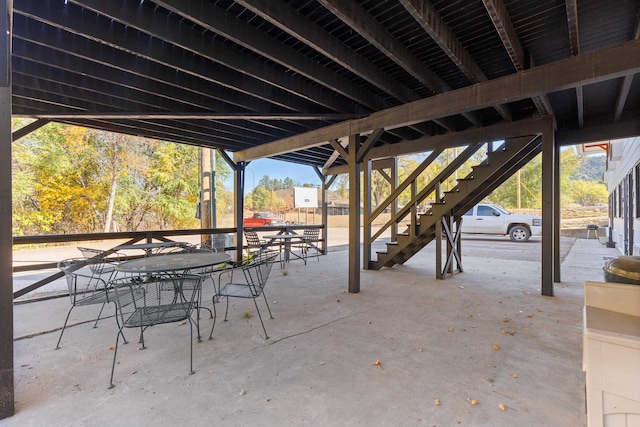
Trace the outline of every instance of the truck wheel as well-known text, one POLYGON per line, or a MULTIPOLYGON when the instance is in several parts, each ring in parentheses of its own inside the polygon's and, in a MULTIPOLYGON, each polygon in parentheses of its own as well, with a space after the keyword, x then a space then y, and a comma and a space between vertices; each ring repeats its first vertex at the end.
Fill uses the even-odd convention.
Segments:
POLYGON ((264 226, 267 227, 265 226, 269 226, 272 224, 270 222, 266 222, 262 225, 264 226))
POLYGON ((528 241, 531 235, 530 231, 526 226, 517 225, 512 227, 509 231, 509 236, 512 241, 517 242, 524 242, 528 241))

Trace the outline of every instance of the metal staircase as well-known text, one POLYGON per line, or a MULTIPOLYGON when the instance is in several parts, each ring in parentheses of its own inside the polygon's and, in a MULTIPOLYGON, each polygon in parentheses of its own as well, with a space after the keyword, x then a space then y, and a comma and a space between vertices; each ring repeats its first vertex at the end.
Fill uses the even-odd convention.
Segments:
MULTIPOLYGON (((396 264, 402 264, 435 239, 436 231, 444 219, 451 223, 450 219, 457 220, 472 207, 482 200, 540 152, 542 147, 541 138, 532 136, 508 140, 499 149, 487 153, 487 157, 484 162, 473 167, 471 172, 466 177, 457 180, 457 185, 449 191, 444 192, 438 197, 439 201, 432 204, 428 211, 419 215, 419 221, 413 221, 404 233, 397 233, 397 240, 386 244, 386 252, 377 251, 377 260, 369 261, 368 268, 377 270, 383 267, 391 267, 396 264)), ((437 188, 437 184, 432 183, 430 188, 437 188)))

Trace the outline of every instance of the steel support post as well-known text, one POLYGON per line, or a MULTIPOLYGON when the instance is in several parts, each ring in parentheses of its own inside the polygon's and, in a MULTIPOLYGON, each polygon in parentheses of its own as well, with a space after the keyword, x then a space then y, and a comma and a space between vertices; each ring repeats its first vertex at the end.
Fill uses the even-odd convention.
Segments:
POLYGON ((542 273, 541 294, 547 296, 553 296, 554 292, 554 273, 556 265, 554 230, 556 226, 555 221, 555 198, 554 194, 556 174, 556 156, 557 150, 555 146, 555 134, 552 121, 551 125, 546 127, 542 134, 542 246, 542 273))
POLYGON ((0 322, 2 326, 0 330, 0 419, 11 417, 15 413, 14 364, 13 334, 14 328, 13 304, 12 251, 12 159, 11 154, 12 146, 11 118, 12 114, 11 77, 11 60, 12 0, 0 3, 0 14, 3 18, 1 22, 2 27, 3 41, 0 45, 0 134, 4 136, 0 137, 0 161, 5 162, 5 167, 0 168, 0 322))
POLYGON ((348 286, 351 293, 360 293, 360 266, 361 262, 360 255, 361 250, 360 233, 361 224, 360 215, 360 203, 361 199, 360 194, 360 164, 357 159, 359 144, 359 135, 350 135, 348 146, 349 180, 349 282, 348 286))

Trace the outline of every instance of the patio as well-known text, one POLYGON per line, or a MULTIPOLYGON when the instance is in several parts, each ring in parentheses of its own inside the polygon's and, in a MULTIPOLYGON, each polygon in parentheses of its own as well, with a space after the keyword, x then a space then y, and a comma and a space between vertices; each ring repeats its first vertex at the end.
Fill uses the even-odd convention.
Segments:
MULTIPOLYGON (((584 375, 581 368, 582 346, 582 281, 602 279, 603 256, 619 256, 619 252, 599 244, 597 240, 578 239, 563 263, 563 283, 557 284, 555 298, 540 296, 540 263, 490 258, 464 258, 465 272, 442 281, 434 280, 434 257, 426 249, 402 266, 378 271, 363 271, 361 293, 347 293, 347 251, 336 251, 306 264, 292 262, 284 274, 274 267, 266 290, 275 319, 265 321, 271 340, 261 340, 259 318, 243 316, 254 305, 249 301, 232 301, 229 322, 217 322, 213 340, 194 344, 194 375, 188 375, 188 342, 185 331, 173 331, 189 324, 157 326, 145 332, 148 349, 139 352, 131 331, 128 335, 133 342, 119 348, 114 389, 107 389, 116 327, 112 318, 100 322, 96 330, 88 322, 67 329, 60 350, 53 350, 68 304, 67 298, 15 306, 15 365, 16 414, 0 425, 243 425, 585 425, 584 375)), ((91 320, 96 308, 80 308, 73 311, 71 324, 91 320)), ((212 321, 204 317, 200 323, 207 333, 212 321)), ((211 294, 211 283, 205 282, 205 291, 211 294)))

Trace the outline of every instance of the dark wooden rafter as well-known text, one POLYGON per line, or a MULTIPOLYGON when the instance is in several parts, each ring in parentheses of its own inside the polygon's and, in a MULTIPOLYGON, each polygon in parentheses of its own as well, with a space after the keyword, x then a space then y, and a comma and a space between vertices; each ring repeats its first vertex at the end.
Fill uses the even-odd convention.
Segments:
MULTIPOLYGON (((625 104, 628 97, 631 84, 633 80, 633 75, 624 75, 618 94, 614 114, 614 122, 619 122, 622 116, 624 109, 625 104)), ((636 23, 633 39, 640 40, 640 14, 636 23)))
POLYGON ((315 22, 303 16, 296 10, 284 3, 267 0, 237 0, 236 2, 280 29, 304 41, 309 46, 375 86, 383 90, 401 102, 407 102, 419 99, 417 94, 390 77, 372 63, 366 60, 330 35, 315 22))
MULTIPOLYGON (((567 22, 570 50, 571 48, 571 55, 575 56, 580 55, 580 49, 579 28, 577 4, 577 0, 565 0, 565 5, 567 17, 567 22)), ((584 128, 584 95, 582 86, 577 86, 576 91, 577 115, 578 125, 580 128, 584 128)))
MULTIPOLYGON (((503 0, 483 0, 483 3, 502 42, 510 58, 513 65, 518 72, 524 69, 526 64, 524 51, 520 43, 503 0)), ((546 94, 540 94, 532 97, 534 104, 541 115, 553 114, 550 103, 546 94)), ((531 59, 530 63, 532 66, 533 62, 531 59)))
POLYGON ((14 142, 34 131, 40 128, 51 121, 48 119, 38 119, 28 124, 17 130, 12 132, 12 141, 14 142))
MULTIPOLYGON (((271 103, 278 108, 287 108, 291 111, 308 111, 309 106, 316 104, 337 111, 348 109, 348 104, 331 97, 324 91, 306 88, 294 79, 265 67, 258 67, 232 51, 227 46, 214 43, 208 48, 200 45, 194 46, 190 51, 173 46, 153 37, 139 35, 147 38, 148 43, 138 43, 124 32, 105 30, 74 8, 56 13, 43 9, 38 1, 23 1, 16 10, 16 19, 23 19, 27 16, 34 16, 59 31, 54 31, 43 25, 36 31, 22 34, 26 25, 17 26, 17 38, 26 37, 54 49, 96 62, 110 69, 105 75, 111 75, 113 68, 132 74, 142 76, 156 83, 175 85, 183 90, 190 90, 196 93, 213 93, 220 99, 233 104, 232 100, 226 98, 224 91, 219 90, 220 86, 255 97, 254 101, 260 100, 271 103), (233 72, 216 64, 237 69, 248 68, 250 72, 233 72), (218 90, 208 89, 202 82, 218 85, 218 90), (181 60, 190 53, 198 54, 188 61, 181 60), (298 96, 307 89, 313 98, 298 96), (62 33, 63 28, 72 32, 74 36, 62 33), (276 88, 260 82, 272 81, 276 88), (100 57, 102 61, 95 61, 94 56, 100 57), (99 38, 103 43, 91 41, 99 38), (185 75, 175 74, 177 69, 185 75)), ((179 28, 165 36, 170 40, 181 41, 180 37, 173 32, 180 32, 179 28)), ((136 16, 132 15, 130 24, 137 23, 136 16)), ((130 27, 129 32, 136 31, 130 27)))
POLYGON ((500 101, 511 102, 531 97, 539 94, 562 90, 639 72, 640 68, 640 41, 631 41, 624 44, 574 57, 475 85, 467 87, 375 113, 366 118, 340 123, 292 137, 240 151, 235 153, 236 158, 247 160, 265 157, 325 144, 329 140, 338 138, 353 133, 366 132, 376 128, 388 129, 428 120, 450 114, 490 106, 500 101))
MULTIPOLYGON (((456 65, 462 71, 472 84, 483 82, 487 80, 487 78, 475 61, 440 16, 437 11, 428 0, 421 1, 415 0, 400 0, 400 2, 420 25, 456 65)), ((504 120, 511 121, 512 117, 509 105, 499 104, 493 106, 504 120)))
MULTIPOLYGON (((396 62, 407 72, 427 87, 435 94, 442 93, 452 89, 423 63, 419 60, 402 44, 396 39, 380 24, 361 7, 354 3, 337 0, 318 0, 321 4, 348 25, 368 40, 381 51, 396 62)), ((478 115, 472 112, 463 112, 464 117, 476 126, 480 126, 482 123, 478 115)), ((441 124, 437 118, 436 123, 441 124)))
MULTIPOLYGON (((140 8, 133 4, 124 5, 119 2, 113 2, 105 3, 98 0, 85 0, 81 1, 71 0, 69 2, 104 15, 126 26, 129 31, 137 30, 143 35, 151 36, 150 43, 155 39, 170 41, 176 46, 198 56, 222 65, 251 78, 271 84, 302 98, 336 110, 344 109, 346 104, 337 105, 335 96, 330 96, 319 87, 315 89, 304 84, 300 80, 273 67, 259 66, 243 55, 234 50, 230 45, 211 38, 206 44, 200 39, 192 37, 193 25, 186 20, 180 21, 176 20, 172 25, 145 20, 140 8)), ((68 21, 68 25, 78 26, 77 20, 86 21, 87 31, 91 35, 92 23, 88 20, 80 16, 75 19, 61 16, 57 19, 68 21)), ((119 38, 124 42, 132 39, 123 35, 119 38)), ((179 55, 176 59, 181 58, 183 54, 173 52, 179 55)), ((100 39, 108 39, 107 35, 103 35, 100 39)), ((186 61, 175 61, 184 64, 186 61)), ((34 5, 34 10, 40 7, 34 5)))
MULTIPOLYGON (((206 29, 222 35, 228 39, 269 59, 304 76, 317 83, 349 98, 356 99, 364 105, 377 110, 380 106, 379 100, 367 91, 357 88, 346 79, 336 75, 330 75, 313 61, 294 50, 267 38, 264 33, 241 22, 220 10, 209 1, 197 0, 186 2, 179 0, 156 0, 155 3, 179 15, 189 19, 206 29)), ((87 0, 82 0, 83 6, 91 2, 87 0)))

